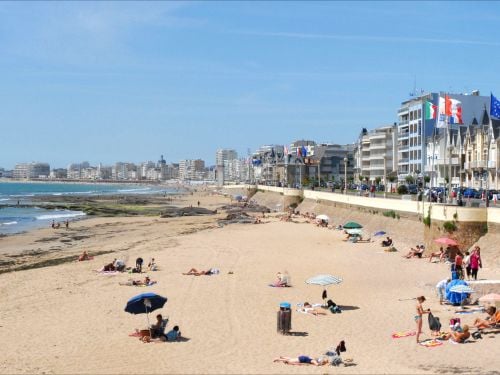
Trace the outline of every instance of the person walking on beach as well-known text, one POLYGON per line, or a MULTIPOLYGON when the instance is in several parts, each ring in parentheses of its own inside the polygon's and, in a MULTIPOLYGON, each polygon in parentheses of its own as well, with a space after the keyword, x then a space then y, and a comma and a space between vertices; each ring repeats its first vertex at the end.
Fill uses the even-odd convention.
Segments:
POLYGON ((420 341, 419 339, 422 332, 423 314, 428 314, 430 311, 430 309, 424 310, 422 305, 426 300, 424 296, 419 296, 418 298, 417 296, 416 314, 414 318, 417 326, 416 341, 418 344, 420 341))
POLYGON ((70 228, 69 227, 69 220, 66 220, 65 225, 66 229, 70 228))

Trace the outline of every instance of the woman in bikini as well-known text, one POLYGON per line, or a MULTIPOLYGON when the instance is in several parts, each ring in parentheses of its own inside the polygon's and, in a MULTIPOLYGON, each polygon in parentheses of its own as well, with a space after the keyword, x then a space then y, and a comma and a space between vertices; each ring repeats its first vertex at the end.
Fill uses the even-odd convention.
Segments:
POLYGON ((418 344, 420 335, 422 332, 422 327, 423 319, 422 321, 423 314, 428 314, 430 311, 430 309, 424 310, 422 306, 423 302, 427 301, 426 300, 424 296, 419 296, 418 298, 417 296, 416 314, 414 318, 417 326, 417 329, 416 340, 418 344))

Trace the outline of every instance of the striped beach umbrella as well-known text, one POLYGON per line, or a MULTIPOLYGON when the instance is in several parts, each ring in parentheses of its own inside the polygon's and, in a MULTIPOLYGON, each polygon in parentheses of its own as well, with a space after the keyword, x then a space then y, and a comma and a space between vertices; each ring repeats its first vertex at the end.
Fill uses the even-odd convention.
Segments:
POLYGON ((459 293, 466 293, 466 294, 470 293, 474 293, 474 291, 470 286, 466 285, 455 285, 449 289, 450 292, 459 293))
POLYGON ((335 276, 326 274, 322 274, 310 278, 306 280, 306 283, 309 284, 324 286, 332 285, 336 284, 340 284, 343 280, 342 278, 335 276))

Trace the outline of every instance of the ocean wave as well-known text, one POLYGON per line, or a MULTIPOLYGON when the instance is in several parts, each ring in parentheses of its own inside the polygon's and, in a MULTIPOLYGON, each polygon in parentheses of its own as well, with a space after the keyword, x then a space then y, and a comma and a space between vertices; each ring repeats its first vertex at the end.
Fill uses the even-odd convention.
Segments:
POLYGON ((129 192, 134 192, 149 191, 152 189, 150 188, 137 188, 135 189, 119 189, 116 191, 120 192, 124 192, 122 193, 129 192))
POLYGON ((67 213, 53 214, 52 214, 36 216, 37 221, 38 220, 52 220, 64 218, 71 218, 80 216, 84 216, 87 215, 83 212, 79 211, 75 212, 67 213))
POLYGON ((11 199, 8 198, 0 198, 0 201, 7 201, 11 199))
POLYGON ((14 225, 19 223, 16 221, 11 221, 13 222, 8 222, 0 223, 0 225, 6 225, 4 226, 10 225, 14 225))

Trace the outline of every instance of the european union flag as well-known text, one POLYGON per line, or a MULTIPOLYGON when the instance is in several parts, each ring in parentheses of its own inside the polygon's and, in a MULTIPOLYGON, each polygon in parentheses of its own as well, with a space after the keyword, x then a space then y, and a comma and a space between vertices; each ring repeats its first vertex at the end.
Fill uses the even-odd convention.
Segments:
POLYGON ((491 117, 496 117, 494 118, 500 119, 500 100, 498 100, 492 93, 491 95, 490 114, 491 117))

